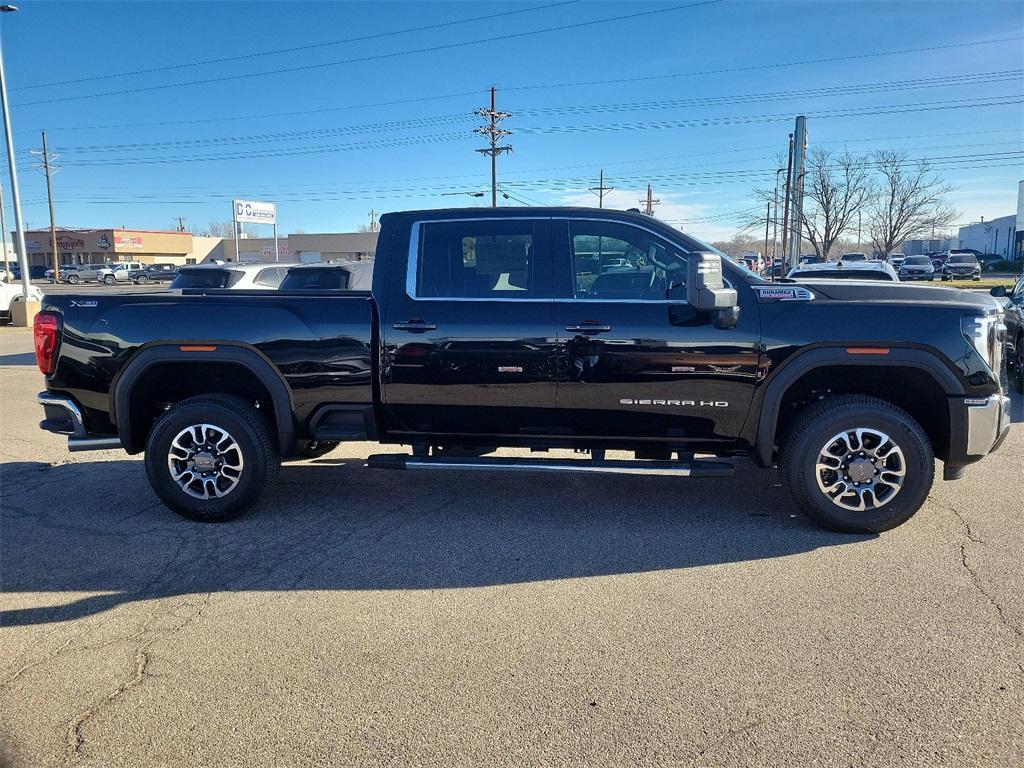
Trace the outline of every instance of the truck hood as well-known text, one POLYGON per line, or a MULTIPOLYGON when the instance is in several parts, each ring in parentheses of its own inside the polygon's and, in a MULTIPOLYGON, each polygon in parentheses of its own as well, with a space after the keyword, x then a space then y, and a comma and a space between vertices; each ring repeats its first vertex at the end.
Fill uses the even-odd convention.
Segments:
POLYGON ((877 304, 907 304, 949 307, 960 307, 977 311, 991 311, 999 307, 995 299, 987 293, 945 287, 914 285, 907 283, 876 281, 857 281, 845 279, 840 281, 818 280, 805 280, 781 283, 784 285, 799 285, 812 292, 816 301, 825 300, 840 302, 855 302, 877 304))

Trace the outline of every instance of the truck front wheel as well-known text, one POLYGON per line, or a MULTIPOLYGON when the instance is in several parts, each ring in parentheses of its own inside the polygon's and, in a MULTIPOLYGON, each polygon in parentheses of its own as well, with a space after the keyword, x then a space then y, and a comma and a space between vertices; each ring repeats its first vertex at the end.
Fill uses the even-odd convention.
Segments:
POLYGON ((220 522, 238 517, 257 503, 272 483, 279 466, 280 459, 267 421, 251 404, 235 396, 217 395, 193 397, 176 404, 159 418, 147 438, 145 454, 146 472, 151 485, 164 504, 182 516, 202 522, 220 522))
POLYGON ((900 525, 914 515, 926 499, 934 480, 934 459, 932 447, 923 429, 908 413, 888 402, 870 396, 840 395, 819 401, 802 411, 788 432, 782 448, 781 467, 786 485, 802 510, 813 520, 826 527, 847 532, 870 533, 885 531, 900 525))

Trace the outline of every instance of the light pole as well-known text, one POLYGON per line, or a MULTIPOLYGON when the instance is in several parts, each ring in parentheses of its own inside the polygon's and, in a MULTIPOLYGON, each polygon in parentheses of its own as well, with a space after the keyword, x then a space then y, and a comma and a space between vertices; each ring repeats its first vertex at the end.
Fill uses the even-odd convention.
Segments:
POLYGON ((439 195, 443 197, 448 196, 457 196, 466 195, 472 197, 478 198, 486 196, 484 192, 474 192, 462 191, 460 192, 452 192, 442 193, 439 195))
POLYGON ((788 170, 784 167, 776 170, 776 175, 774 197, 774 203, 772 257, 772 265, 774 265, 774 260, 777 254, 778 232, 778 217, 777 215, 779 187, 779 174, 788 170))
MULTIPOLYGON (((10 119, 2 49, 2 40, 0 40, 0 99, 8 157, 8 162, 11 180, 11 192, 16 232, 15 244, 18 251, 18 258, 21 269, 21 279, 23 290, 23 303, 28 310, 30 298, 30 271, 27 258, 21 210, 20 195, 17 179, 16 160, 10 119)), ((18 10, 17 6, 5 4, 0 6, 0 13, 10 13, 18 10)), ((25 325, 29 325, 32 317, 27 317, 25 325)))

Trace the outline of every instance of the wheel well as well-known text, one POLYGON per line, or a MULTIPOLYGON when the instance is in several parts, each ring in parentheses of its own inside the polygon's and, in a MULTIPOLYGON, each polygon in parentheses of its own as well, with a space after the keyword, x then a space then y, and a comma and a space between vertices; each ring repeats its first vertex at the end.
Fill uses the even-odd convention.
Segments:
POLYGON ((869 395, 889 402, 906 411, 921 425, 929 439, 937 458, 944 459, 948 456, 950 441, 949 411, 946 393, 936 380, 923 369, 903 366, 865 367, 843 366, 824 366, 810 370, 789 386, 781 400, 774 438, 777 445, 784 439, 786 429, 800 410, 821 398, 842 394, 856 394, 869 395))
MULTIPOLYGON (((241 364, 228 362, 176 362, 156 363, 146 370, 131 389, 128 400, 128 414, 132 443, 140 451, 150 430, 160 414, 175 403, 193 396, 216 394, 235 395, 253 404, 266 415, 272 425, 275 421, 274 403, 269 391, 259 378, 241 364)), ((271 431, 276 435, 276 428, 271 431)))

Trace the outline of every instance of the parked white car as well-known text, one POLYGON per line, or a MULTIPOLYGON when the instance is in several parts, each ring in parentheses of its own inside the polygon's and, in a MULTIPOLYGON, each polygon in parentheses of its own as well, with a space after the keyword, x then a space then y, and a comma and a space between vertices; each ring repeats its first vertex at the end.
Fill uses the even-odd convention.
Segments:
MULTIPOLYGON (((0 282, 0 320, 11 321, 13 304, 23 300, 24 293, 20 282, 12 283, 0 282)), ((30 286, 30 295, 33 300, 41 301, 43 297, 41 290, 36 286, 30 286)))
POLYGON ((276 290, 284 279, 289 269, 299 265, 292 263, 263 262, 251 263, 225 262, 227 263, 213 263, 182 267, 175 278, 170 284, 170 289, 221 289, 244 290, 276 290))

